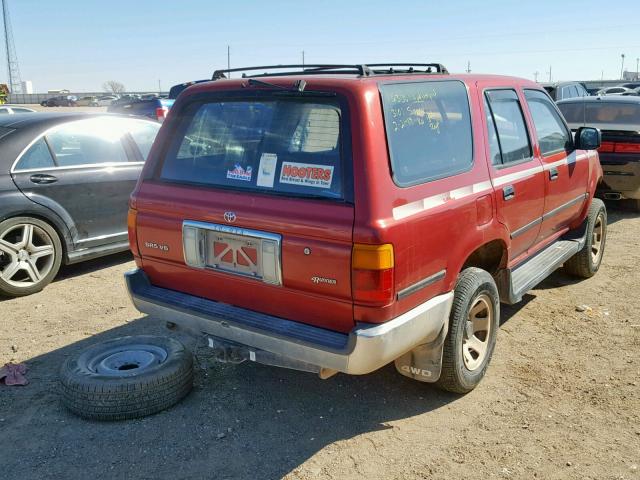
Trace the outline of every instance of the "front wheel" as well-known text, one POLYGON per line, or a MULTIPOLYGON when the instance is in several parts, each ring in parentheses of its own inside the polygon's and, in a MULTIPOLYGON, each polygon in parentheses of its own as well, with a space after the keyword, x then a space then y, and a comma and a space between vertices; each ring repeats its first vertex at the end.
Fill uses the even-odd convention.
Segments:
POLYGON ((605 206, 602 200, 594 198, 588 212, 587 219, 586 238, 584 247, 564 264, 564 268, 566 272, 574 276, 582 278, 590 278, 597 272, 601 264, 604 252, 606 242, 607 226, 607 214, 605 206))
POLYGON ((454 291, 454 298, 449 321, 449 331, 444 343, 441 375, 436 384, 439 388, 457 393, 467 393, 477 386, 485 374, 495 347, 500 314, 499 294, 493 276, 481 269, 472 267, 462 270, 454 291))
POLYGON ((28 295, 39 291, 52 281, 59 269, 62 257, 62 248, 60 239, 55 230, 47 223, 38 219, 27 217, 16 217, 0 222, 0 294, 13 297, 28 295))

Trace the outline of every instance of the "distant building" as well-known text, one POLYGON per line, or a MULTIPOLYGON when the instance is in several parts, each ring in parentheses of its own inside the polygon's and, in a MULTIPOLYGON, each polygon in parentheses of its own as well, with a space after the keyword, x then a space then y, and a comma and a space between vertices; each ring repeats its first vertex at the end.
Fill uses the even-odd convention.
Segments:
POLYGON ((33 86, 32 81, 28 80, 26 80, 21 82, 22 92, 24 94, 33 94, 33 86))
POLYGON ((634 71, 624 71, 623 74, 623 80, 626 81, 636 81, 640 79, 639 76, 638 72, 634 71))

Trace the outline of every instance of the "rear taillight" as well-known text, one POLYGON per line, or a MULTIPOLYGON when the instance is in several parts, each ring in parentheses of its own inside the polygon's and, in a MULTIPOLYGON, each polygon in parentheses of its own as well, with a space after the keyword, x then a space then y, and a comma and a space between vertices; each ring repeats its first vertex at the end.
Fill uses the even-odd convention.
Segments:
POLYGON ((599 152, 606 153, 612 153, 614 150, 615 143, 613 142, 602 142, 600 147, 598 149, 599 152))
POLYGON ((640 143, 616 143, 614 149, 615 153, 640 153, 640 143))
POLYGON ((602 143, 598 151, 602 153, 633 153, 635 154, 640 153, 640 143, 630 143, 608 142, 602 142, 602 143))
POLYGON ((394 257, 393 246, 389 244, 377 245, 355 244, 352 253, 352 288, 353 298, 355 303, 379 306, 386 305, 392 302, 394 297, 394 257))
POLYGON ((137 219, 137 211, 133 208, 129 208, 128 212, 127 223, 128 234, 130 247, 135 259, 140 256, 139 250, 137 242, 137 233, 136 229, 137 219))
POLYGON ((163 122, 167 115, 169 111, 169 109, 168 108, 163 106, 164 107, 157 107, 156 110, 156 115, 157 119, 159 122, 163 122))

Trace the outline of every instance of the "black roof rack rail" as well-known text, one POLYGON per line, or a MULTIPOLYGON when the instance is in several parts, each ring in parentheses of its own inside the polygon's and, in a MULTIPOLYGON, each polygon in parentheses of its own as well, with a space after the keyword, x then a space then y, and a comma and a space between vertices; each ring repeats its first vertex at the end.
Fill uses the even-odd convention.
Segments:
POLYGON ((359 64, 295 64, 260 66, 223 69, 215 70, 212 76, 212 80, 215 80, 227 78, 226 74, 237 72, 242 72, 242 78, 299 75, 328 74, 355 74, 361 76, 370 76, 376 74, 434 73, 445 74, 450 73, 442 64, 436 63, 391 63, 359 64), (247 72, 254 72, 256 71, 262 71, 262 73, 247 74, 247 72), (269 72, 269 70, 288 70, 290 71, 284 71, 269 72))

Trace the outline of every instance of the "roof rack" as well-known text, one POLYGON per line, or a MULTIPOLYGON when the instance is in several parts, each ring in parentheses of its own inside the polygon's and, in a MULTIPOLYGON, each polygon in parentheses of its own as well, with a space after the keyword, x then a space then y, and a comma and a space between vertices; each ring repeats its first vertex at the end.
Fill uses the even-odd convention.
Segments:
POLYGON ((242 78, 299 75, 328 74, 347 74, 363 76, 369 76, 379 74, 409 74, 414 73, 429 74, 433 73, 440 74, 449 74, 448 70, 441 64, 437 63, 376 63, 374 64, 297 64, 262 66, 236 68, 215 70, 212 77, 212 81, 227 78, 226 74, 237 72, 242 72, 242 78), (256 71, 262 71, 262 73, 247 74, 256 71), (270 70, 288 70, 284 71, 269 72, 270 70))

